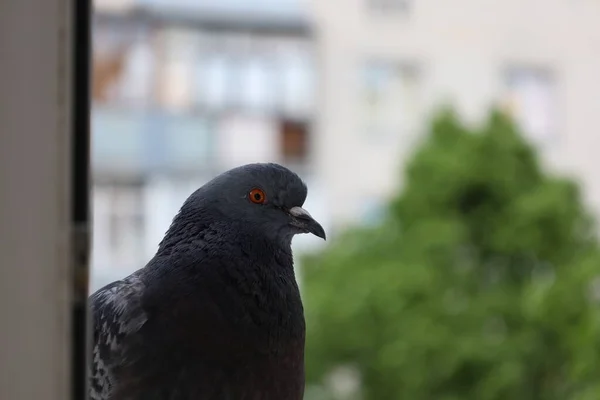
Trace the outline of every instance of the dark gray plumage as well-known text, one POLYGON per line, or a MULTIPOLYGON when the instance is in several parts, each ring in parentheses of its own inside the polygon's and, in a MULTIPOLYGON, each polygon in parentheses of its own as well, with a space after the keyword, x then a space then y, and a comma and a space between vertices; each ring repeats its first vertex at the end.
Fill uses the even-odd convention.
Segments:
POLYGON ((90 374, 90 399, 148 400, 159 399, 184 400, 301 400, 304 392, 304 357, 305 325, 302 305, 293 269, 291 241, 294 234, 310 232, 325 239, 324 229, 301 208, 307 195, 306 186, 296 174, 277 164, 251 164, 231 170, 217 177, 192 194, 175 217, 156 254, 146 266, 124 279, 110 284, 90 296, 94 327, 93 357, 90 374))

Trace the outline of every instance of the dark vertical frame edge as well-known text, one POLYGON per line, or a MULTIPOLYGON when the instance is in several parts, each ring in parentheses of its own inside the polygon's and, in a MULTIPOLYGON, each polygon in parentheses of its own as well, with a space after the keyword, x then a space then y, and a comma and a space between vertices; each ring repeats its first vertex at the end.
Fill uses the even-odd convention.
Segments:
POLYGON ((90 231, 91 227, 90 214, 90 110, 91 102, 90 91, 92 46, 91 37, 92 9, 91 0, 72 0, 72 85, 71 163, 71 219, 73 239, 72 244, 73 257, 72 294, 72 382, 71 399, 76 400, 87 400, 87 386, 88 356, 91 350, 88 334, 89 319, 87 303, 89 280, 90 231))

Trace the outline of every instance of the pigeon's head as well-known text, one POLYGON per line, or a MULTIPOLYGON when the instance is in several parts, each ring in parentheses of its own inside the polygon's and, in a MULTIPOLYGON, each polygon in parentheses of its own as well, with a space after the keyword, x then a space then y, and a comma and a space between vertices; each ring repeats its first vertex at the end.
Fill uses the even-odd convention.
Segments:
POLYGON ((188 207, 196 208, 204 215, 219 221, 229 221, 239 228, 266 235, 274 239, 290 240, 297 233, 311 233, 325 240, 326 235, 321 225, 302 207, 307 195, 307 187, 297 174, 280 165, 271 163, 257 163, 234 168, 218 176, 194 193, 186 202, 188 207))

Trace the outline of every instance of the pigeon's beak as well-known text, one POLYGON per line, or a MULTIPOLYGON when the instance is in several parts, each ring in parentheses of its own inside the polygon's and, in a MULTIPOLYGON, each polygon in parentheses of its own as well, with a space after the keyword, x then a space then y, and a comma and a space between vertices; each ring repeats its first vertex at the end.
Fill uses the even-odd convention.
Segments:
POLYGON ((313 219, 309 212, 301 207, 295 206, 297 207, 293 207, 289 210, 289 214, 293 217, 292 221, 292 225, 303 230, 308 233, 311 233, 325 240, 326 240, 326 236, 325 232, 323 228, 317 221, 313 219))

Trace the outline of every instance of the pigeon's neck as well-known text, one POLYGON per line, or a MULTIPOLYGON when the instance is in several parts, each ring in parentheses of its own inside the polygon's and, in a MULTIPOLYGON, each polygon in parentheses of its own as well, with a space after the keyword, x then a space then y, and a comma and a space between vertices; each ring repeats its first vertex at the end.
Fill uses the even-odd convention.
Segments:
POLYGON ((221 221, 211 223, 186 225, 179 223, 173 225, 162 242, 150 270, 157 266, 177 284, 181 284, 180 276, 185 276, 185 290, 177 289, 176 293, 186 292, 203 301, 220 301, 224 309, 229 309, 235 316, 233 320, 264 327, 278 335, 286 331, 291 335, 304 334, 304 322, 302 305, 294 271, 291 245, 290 241, 278 241, 245 226, 231 221, 221 221))
POLYGON ((169 255, 175 248, 185 246, 194 241, 203 240, 204 236, 210 233, 212 220, 199 218, 205 212, 203 208, 199 207, 183 206, 173 220, 163 239, 159 244, 158 248, 157 255, 169 255))

